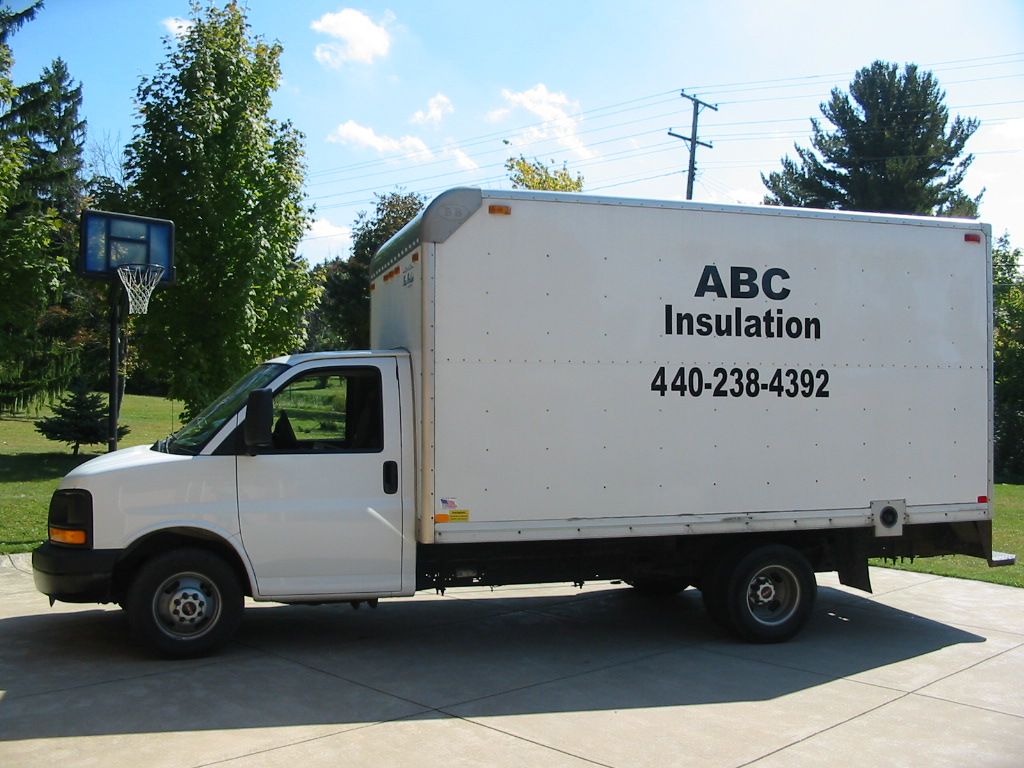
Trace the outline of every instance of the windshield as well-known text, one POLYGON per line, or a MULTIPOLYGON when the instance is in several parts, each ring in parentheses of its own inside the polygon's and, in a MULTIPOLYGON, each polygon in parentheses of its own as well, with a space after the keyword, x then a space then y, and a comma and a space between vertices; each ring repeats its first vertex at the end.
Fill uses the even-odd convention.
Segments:
POLYGON ((237 413, 246 400, 250 391, 264 387, 276 378, 287 366, 283 364, 264 364, 251 371, 244 376, 186 425, 169 437, 158 442, 154 447, 158 450, 171 453, 193 455, 198 454, 210 439, 224 424, 230 418, 237 413))

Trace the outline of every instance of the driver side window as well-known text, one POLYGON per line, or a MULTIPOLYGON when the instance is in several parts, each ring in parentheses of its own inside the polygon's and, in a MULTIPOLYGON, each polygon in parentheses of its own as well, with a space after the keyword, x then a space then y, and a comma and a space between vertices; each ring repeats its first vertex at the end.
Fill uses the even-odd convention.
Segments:
POLYGON ((373 367, 315 371, 302 375, 291 381, 274 396, 273 449, 284 452, 378 452, 383 450, 381 383, 379 370, 373 367))

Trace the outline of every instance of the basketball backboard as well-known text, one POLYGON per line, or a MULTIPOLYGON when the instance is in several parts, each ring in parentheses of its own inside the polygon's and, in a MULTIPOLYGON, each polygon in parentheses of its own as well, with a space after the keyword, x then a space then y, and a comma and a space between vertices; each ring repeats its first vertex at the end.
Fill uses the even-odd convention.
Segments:
POLYGON ((118 267, 131 264, 160 266, 164 269, 160 279, 161 284, 171 284, 176 280, 173 260, 174 240, 174 225, 172 221, 87 209, 82 212, 80 226, 81 230, 79 262, 79 271, 83 276, 116 281, 118 267))

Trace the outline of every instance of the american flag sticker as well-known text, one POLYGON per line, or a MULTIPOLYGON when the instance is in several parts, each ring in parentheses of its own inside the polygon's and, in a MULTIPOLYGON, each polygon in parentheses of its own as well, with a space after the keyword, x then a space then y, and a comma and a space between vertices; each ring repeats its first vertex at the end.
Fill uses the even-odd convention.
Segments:
POLYGON ((457 500, 449 498, 441 498, 441 508, 449 510, 458 509, 458 504, 457 500))

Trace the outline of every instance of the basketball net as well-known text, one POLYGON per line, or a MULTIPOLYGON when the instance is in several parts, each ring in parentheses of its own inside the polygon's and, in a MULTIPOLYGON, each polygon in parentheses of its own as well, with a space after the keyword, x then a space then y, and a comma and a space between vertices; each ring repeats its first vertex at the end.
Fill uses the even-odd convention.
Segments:
POLYGON ((157 265, 128 264, 117 267, 117 272, 124 286, 129 298, 129 314, 146 314, 150 297, 164 271, 164 267, 157 265))

